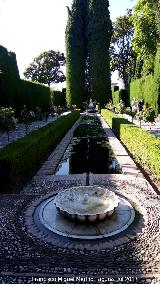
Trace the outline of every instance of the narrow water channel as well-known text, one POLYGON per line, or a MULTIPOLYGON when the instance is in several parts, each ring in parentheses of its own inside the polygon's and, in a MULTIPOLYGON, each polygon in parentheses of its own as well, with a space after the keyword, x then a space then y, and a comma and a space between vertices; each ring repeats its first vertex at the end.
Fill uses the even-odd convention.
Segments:
POLYGON ((75 174, 90 173, 99 174, 114 173, 118 173, 119 169, 118 164, 114 156, 113 152, 105 135, 97 117, 91 119, 89 118, 82 119, 82 123, 79 126, 74 133, 73 138, 65 152, 63 157, 56 169, 55 175, 66 175, 75 174))

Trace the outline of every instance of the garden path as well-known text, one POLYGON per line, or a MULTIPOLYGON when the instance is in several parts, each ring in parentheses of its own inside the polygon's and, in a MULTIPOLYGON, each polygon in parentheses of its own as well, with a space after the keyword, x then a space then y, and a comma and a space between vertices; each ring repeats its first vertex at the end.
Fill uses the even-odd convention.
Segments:
MULTIPOLYGON (((16 130, 10 132, 10 139, 9 143, 7 137, 6 133, 4 133, 0 132, 0 149, 4 147, 8 144, 16 140, 25 136, 26 134, 26 129, 24 123, 21 123, 16 125, 16 130)), ((51 116, 49 117, 47 121, 46 120, 46 119, 41 120, 32 122, 32 123, 28 128, 28 133, 30 133, 52 122, 58 118, 59 117, 63 115, 69 114, 67 113, 69 112, 64 112, 64 113, 58 116, 51 117, 51 116)))
MULTIPOLYGON (((150 132, 150 133, 156 135, 154 136, 160 137, 160 115, 156 118, 155 123, 146 122, 142 121, 141 123, 141 127, 146 130, 150 132)), ((132 121, 132 120, 131 116, 127 115, 128 114, 123 114, 123 117, 130 121, 132 121)), ((138 119, 134 119, 133 122, 135 124, 139 126, 140 124, 138 119)))

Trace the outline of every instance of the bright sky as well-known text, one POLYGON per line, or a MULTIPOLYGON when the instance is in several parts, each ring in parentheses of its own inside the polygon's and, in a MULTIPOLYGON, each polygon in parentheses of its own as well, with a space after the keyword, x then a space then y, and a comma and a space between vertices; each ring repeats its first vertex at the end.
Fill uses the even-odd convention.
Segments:
MULTIPOLYGON (((13 51, 16 53, 18 65, 21 77, 22 79, 25 68, 32 62, 34 57, 38 56, 40 52, 49 50, 50 49, 65 52, 65 28, 67 20, 67 12, 66 5, 71 6, 72 0, 0 0, 0 45, 5 46, 9 51, 13 51)), ((136 0, 110 0, 110 7, 111 19, 114 20, 118 16, 125 14, 127 8, 131 8, 136 2, 136 0)))

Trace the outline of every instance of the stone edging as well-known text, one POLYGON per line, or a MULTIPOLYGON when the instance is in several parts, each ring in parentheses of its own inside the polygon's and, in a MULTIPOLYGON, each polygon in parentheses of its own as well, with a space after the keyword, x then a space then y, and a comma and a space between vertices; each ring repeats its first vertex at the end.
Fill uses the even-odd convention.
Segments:
POLYGON ((53 175, 55 170, 58 163, 62 157, 67 147, 70 142, 72 137, 73 137, 73 133, 75 129, 76 129, 80 122, 81 118, 82 117, 80 117, 71 128, 67 133, 62 139, 48 158, 44 163, 40 169, 36 174, 35 176, 42 176, 53 175))
POLYGON ((123 174, 142 175, 140 171, 134 162, 120 142, 116 137, 113 132, 109 126, 105 121, 102 116, 98 116, 101 122, 103 128, 109 140, 109 142, 119 164, 122 172, 123 174))

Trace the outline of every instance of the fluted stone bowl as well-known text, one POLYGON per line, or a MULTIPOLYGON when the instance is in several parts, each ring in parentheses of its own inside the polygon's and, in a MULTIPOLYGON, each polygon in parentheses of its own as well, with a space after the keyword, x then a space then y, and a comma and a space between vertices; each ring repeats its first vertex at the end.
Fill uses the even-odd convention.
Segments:
POLYGON ((95 186, 81 186, 77 187, 73 187, 65 190, 59 193, 55 198, 54 202, 56 207, 59 212, 69 219, 74 221, 79 220, 77 221, 83 222, 87 221, 90 222, 101 221, 110 216, 114 213, 116 207, 118 207, 119 202, 119 198, 115 193, 111 191, 106 188, 95 186))

